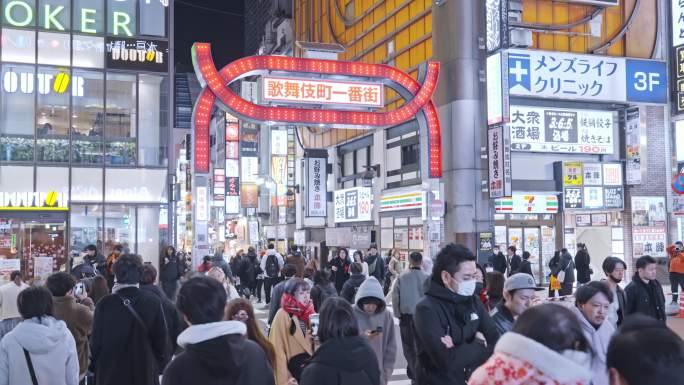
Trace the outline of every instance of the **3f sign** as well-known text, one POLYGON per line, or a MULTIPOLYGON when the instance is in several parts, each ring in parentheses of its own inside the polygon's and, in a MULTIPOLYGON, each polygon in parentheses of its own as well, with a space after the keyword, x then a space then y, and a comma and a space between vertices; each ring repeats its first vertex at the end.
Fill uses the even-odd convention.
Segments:
POLYGON ((652 92, 654 89, 654 87, 660 84, 659 77, 660 79, 660 73, 646 72, 640 71, 634 73, 634 78, 635 82, 634 87, 637 91, 647 91, 652 92))

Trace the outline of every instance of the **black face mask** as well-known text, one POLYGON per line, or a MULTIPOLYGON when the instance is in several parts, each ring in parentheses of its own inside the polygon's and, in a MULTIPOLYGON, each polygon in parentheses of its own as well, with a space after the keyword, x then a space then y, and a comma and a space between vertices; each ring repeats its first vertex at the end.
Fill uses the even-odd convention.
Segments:
POLYGON ((480 282, 477 282, 476 285, 475 291, 475 295, 479 295, 482 291, 484 287, 484 284, 480 282))

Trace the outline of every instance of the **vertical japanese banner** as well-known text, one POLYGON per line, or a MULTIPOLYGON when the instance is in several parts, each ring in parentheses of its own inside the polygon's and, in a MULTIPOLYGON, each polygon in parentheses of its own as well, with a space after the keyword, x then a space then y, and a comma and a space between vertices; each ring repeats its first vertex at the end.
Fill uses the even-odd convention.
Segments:
POLYGON ((287 156, 272 156, 272 177, 275 183, 275 193, 272 201, 272 205, 277 206, 285 206, 287 202, 286 203, 287 163, 287 156))
POLYGON ((511 196, 511 171, 510 148, 510 141, 507 137, 508 131, 504 129, 503 125, 497 125, 489 129, 488 133, 489 171, 489 192, 490 198, 500 198, 506 196, 511 196))
POLYGON ((226 156, 225 175, 225 214, 240 214, 240 200, 239 193, 240 189, 239 180, 240 171, 239 152, 239 148, 240 132, 238 120, 230 114, 226 114, 226 121, 225 152, 226 156))
POLYGON ((240 175, 241 181, 240 192, 242 208, 258 208, 258 187, 256 184, 259 172, 258 144, 259 138, 259 128, 256 124, 242 121, 240 132, 240 162, 241 170, 240 175))
POLYGON ((666 224, 667 216, 664 197, 644 197, 632 196, 632 208, 633 257, 638 257, 644 255, 650 255, 654 257, 668 257, 665 249, 667 242, 667 229, 666 224))
POLYGON ((676 114, 684 112, 684 1, 678 0, 671 0, 672 29, 671 44, 670 48, 672 61, 671 60, 672 76, 672 100, 677 102, 672 107, 676 114))
POLYGON ((307 182, 306 189, 307 203, 306 212, 308 217, 326 217, 327 215, 327 164, 327 150, 316 151, 316 154, 310 153, 306 160, 306 166, 307 182))
POLYGON ((644 162, 646 161, 645 150, 646 145, 641 143, 642 129, 640 107, 625 109, 625 135, 626 157, 626 167, 625 183, 631 185, 639 185, 642 181, 642 170, 646 169, 644 162))

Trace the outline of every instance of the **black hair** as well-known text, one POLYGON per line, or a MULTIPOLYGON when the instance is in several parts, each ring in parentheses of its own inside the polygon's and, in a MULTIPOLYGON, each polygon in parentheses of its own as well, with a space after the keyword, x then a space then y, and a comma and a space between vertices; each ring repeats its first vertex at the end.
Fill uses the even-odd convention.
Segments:
POLYGON ((566 248, 562 248, 561 250, 561 254, 568 253, 568 249, 566 248))
POLYGON ((269 243, 267 247, 269 249, 275 249, 275 245, 273 243, 269 243))
POLYGON ((31 286, 20 292, 17 299, 17 304, 19 312, 23 319, 30 319, 36 317, 40 318, 46 316, 53 316, 53 302, 52 293, 44 287, 40 286, 31 286))
POLYGON ((224 319, 225 310, 227 299, 227 294, 225 288, 215 279, 204 276, 200 276, 191 278, 182 285, 177 296, 176 302, 178 309, 188 320, 192 324, 202 324, 218 322, 224 319))
POLYGON ((513 251, 511 252, 516 253, 517 249, 514 245, 512 245, 508 247, 508 250, 513 251))
POLYGON ((605 282, 592 281, 580 287, 576 290, 575 297, 577 306, 586 304, 597 294, 601 293, 605 296, 608 302, 612 303, 614 297, 612 291, 605 282))
POLYGON ((292 245, 291 250, 293 252, 297 252, 298 250, 298 246, 296 245, 292 245))
POLYGON ((350 266, 350 270, 352 274, 359 274, 363 272, 363 267, 361 263, 357 262, 353 262, 350 266))
POLYGON ((519 316, 514 324, 512 331, 529 338, 545 346, 554 351, 559 352, 570 349, 586 352, 591 352, 590 344, 584 335, 578 319, 574 313, 569 309, 563 306, 555 304, 545 304, 529 308, 519 316))
POLYGON ((494 271, 486 273, 486 283, 485 285, 489 298, 503 298, 504 286, 505 281, 505 277, 503 273, 497 271, 494 271))
POLYGON ((605 274, 608 275, 612 273, 615 269, 618 264, 622 264, 625 270, 627 266, 625 262, 621 259, 617 257, 610 256, 605 259, 602 265, 602 268, 605 274))
POLYGON ((203 258, 203 262, 210 262, 212 258, 210 255, 205 255, 203 258))
POLYGON ((526 251, 525 250, 522 254, 522 259, 524 260, 528 260, 531 256, 530 252, 526 251))
POLYGON ((316 271, 313 276, 313 281, 315 285, 325 285, 329 283, 329 277, 326 271, 316 271))
POLYGON ((255 252, 255 248, 253 246, 249 246, 248 249, 248 253, 250 252, 254 253, 252 252, 255 252))
POLYGON ((377 244, 373 243, 372 242, 369 246, 368 250, 372 249, 376 249, 377 251, 377 244))
POLYGON ((143 263, 141 258, 139 255, 131 254, 124 254, 119 256, 112 267, 117 282, 123 284, 138 284, 141 278, 143 269, 143 263))
POLYGON ((324 301, 320 310, 320 322, 318 330, 318 335, 322 344, 329 340, 339 338, 358 336, 359 334, 358 324, 353 312, 351 305, 344 299, 340 297, 330 297, 324 301))
POLYGON ((487 283, 486 270, 481 264, 477 263, 476 262, 476 267, 481 273, 482 277, 482 281, 483 287, 486 287, 487 283))
POLYGON ((16 270, 14 271, 12 271, 10 275, 10 278, 12 281, 16 280, 17 277, 21 277, 22 275, 20 271, 16 270))
POLYGON ((142 273, 140 283, 142 285, 149 285, 154 284, 156 280, 158 275, 157 270, 153 265, 149 264, 145 264, 142 273))
POLYGON ((649 326, 641 325, 637 328, 631 327, 626 329, 621 327, 620 332, 613 337, 608 347, 606 359, 606 366, 614 369, 630 384, 669 385, 682 384, 682 373, 684 373, 684 341, 675 333, 661 323, 655 321, 653 325, 649 326))
POLYGON ((444 285, 441 278, 442 271, 446 271, 451 275, 459 271, 462 262, 476 261, 476 258, 469 249, 460 244, 450 243, 440 250, 435 259, 432 276, 434 282, 442 286, 444 285))
POLYGON ((287 278, 295 276, 297 273, 297 269, 295 265, 291 264, 285 264, 282 269, 282 272, 283 276, 287 278))
POLYGON ((309 290, 311 289, 310 284, 302 278, 292 277, 285 285, 285 292, 290 295, 294 296, 300 289, 309 290))
POLYGON ((116 244, 118 245, 114 245, 112 249, 113 251, 117 251, 122 252, 123 250, 123 246, 120 244, 116 244))
POLYGON ((354 259, 355 261, 356 255, 359 255, 359 257, 362 261, 363 259, 363 252, 362 254, 361 250, 357 250, 353 253, 352 258, 353 261, 354 259))
POLYGON ((77 283, 76 278, 70 274, 65 272, 56 272, 48 277, 46 281, 46 288, 51 292, 53 296, 58 297, 63 297, 70 291, 74 288, 77 283))
POLYGON ((97 247, 95 245, 91 244, 87 245, 84 249, 86 251, 97 251, 97 247))
POLYGON ((349 259, 350 256, 348 250, 345 248, 339 248, 337 251, 337 257, 340 258, 341 258, 340 255, 342 252, 343 250, 345 254, 345 259, 349 259))
POLYGON ((410 253, 409 258, 410 261, 416 263, 421 263, 423 258, 422 254, 420 252, 416 251, 410 253))
POLYGON ((636 269, 644 268, 648 265, 652 264, 656 264, 657 262, 654 258, 649 255, 645 255, 640 257, 639 257, 636 262, 636 269))
POLYGON ((682 245, 684 245, 684 243, 681 241, 676 241, 675 244, 682 245))

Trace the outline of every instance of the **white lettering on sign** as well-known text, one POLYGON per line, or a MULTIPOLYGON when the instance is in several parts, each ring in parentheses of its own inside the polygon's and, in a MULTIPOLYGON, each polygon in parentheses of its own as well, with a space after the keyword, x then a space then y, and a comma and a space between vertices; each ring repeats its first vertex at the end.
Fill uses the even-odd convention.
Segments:
POLYGON ((68 202, 67 195, 63 193, 58 193, 53 191, 51 192, 0 192, 0 210, 68 210, 68 202))
POLYGON ((72 96, 82 97, 84 94, 84 78, 80 76, 73 76, 70 81, 68 73, 61 73, 56 75, 41 73, 36 74, 27 72, 16 72, 9 70, 3 74, 3 88, 5 92, 10 93, 20 92, 26 94, 30 94, 34 92, 35 82, 35 78, 37 78, 39 94, 44 95, 52 93, 64 93, 68 86, 69 82, 71 83, 72 96), (55 85, 55 81, 63 82, 62 85, 55 85))
POLYGON ((263 77, 262 98, 266 101, 302 104, 335 104, 339 105, 380 108, 384 107, 384 89, 382 84, 363 82, 348 82, 328 80, 317 80, 294 78, 263 77))

